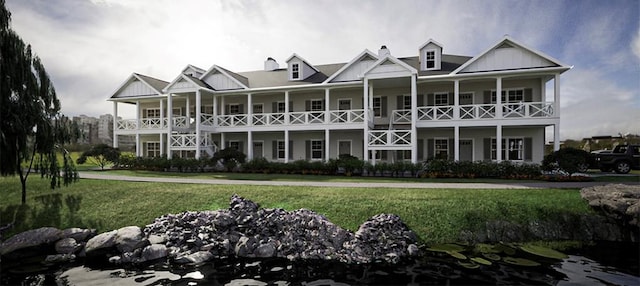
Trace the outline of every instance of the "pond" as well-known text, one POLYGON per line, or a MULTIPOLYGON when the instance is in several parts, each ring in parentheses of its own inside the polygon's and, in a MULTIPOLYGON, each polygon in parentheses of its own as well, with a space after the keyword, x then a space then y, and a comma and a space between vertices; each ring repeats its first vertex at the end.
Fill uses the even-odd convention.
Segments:
POLYGON ((127 269, 97 266, 69 265, 62 269, 32 273, 13 273, 13 271, 3 271, 0 280, 2 285, 22 284, 27 285, 239 285, 640 285, 638 258, 639 249, 637 244, 627 243, 599 243, 592 246, 569 252, 567 258, 554 261, 542 261, 538 266, 525 266, 505 262, 506 259, 495 261, 489 265, 479 265, 475 268, 469 266, 452 256, 429 253, 423 258, 394 265, 384 264, 368 264, 350 265, 334 262, 319 261, 293 262, 283 259, 235 259, 217 260, 196 266, 177 266, 160 263, 146 266, 138 269, 127 269))

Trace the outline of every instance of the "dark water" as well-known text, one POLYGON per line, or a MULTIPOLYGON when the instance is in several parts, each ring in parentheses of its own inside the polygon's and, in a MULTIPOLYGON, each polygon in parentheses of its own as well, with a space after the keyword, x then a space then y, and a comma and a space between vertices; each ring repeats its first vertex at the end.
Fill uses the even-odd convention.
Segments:
POLYGON ((457 259, 444 255, 429 255, 425 258, 396 265, 375 264, 371 265, 348 265, 321 261, 317 262, 292 262, 280 259, 258 260, 220 260, 197 266, 180 266, 161 264, 149 265, 139 269, 123 269, 119 268, 89 267, 81 265, 71 265, 61 270, 31 274, 4 273, 0 280, 5 285, 19 284, 28 285, 640 285, 638 245, 604 244, 599 245, 572 252, 567 259, 547 263, 534 267, 517 266, 500 262, 474 269, 467 269, 460 264, 457 259))

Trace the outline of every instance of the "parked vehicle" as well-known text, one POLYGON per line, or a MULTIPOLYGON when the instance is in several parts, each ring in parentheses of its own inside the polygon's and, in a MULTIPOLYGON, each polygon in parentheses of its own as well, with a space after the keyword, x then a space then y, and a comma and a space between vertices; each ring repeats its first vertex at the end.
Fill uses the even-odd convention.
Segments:
POLYGON ((622 174, 629 173, 631 169, 640 169, 640 145, 618 145, 610 152, 602 152, 596 154, 596 161, 601 171, 606 172, 613 170, 617 173, 622 174))

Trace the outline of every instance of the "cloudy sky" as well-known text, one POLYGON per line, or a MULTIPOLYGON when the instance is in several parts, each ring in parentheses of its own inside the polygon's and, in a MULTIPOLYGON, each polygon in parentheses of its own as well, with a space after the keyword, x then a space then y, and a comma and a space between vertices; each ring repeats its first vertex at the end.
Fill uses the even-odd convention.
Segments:
POLYGON ((575 67, 561 76, 561 139, 578 139, 595 135, 640 134, 640 4, 638 0, 585 1, 579 0, 553 1, 414 1, 392 0, 361 1, 337 0, 291 1, 137 0, 6 0, 12 16, 12 27, 40 56, 56 87, 65 114, 71 116, 82 114, 93 116, 112 112, 112 104, 106 101, 131 73, 135 72, 170 81, 189 63, 207 69, 215 64, 233 71, 260 70, 266 57, 272 57, 282 64, 292 53, 297 53, 313 64, 323 64, 349 61, 366 48, 375 52, 384 43, 396 57, 415 56, 420 45, 430 37, 443 44, 445 53, 474 56, 489 48, 506 34, 523 43, 575 67))

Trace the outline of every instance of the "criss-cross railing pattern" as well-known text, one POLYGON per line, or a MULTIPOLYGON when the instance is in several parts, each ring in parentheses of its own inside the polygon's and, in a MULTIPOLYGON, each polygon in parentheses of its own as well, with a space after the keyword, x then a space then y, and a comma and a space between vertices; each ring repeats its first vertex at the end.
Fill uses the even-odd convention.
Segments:
POLYGON ((448 120, 453 119, 453 106, 425 106, 421 107, 418 107, 418 120, 448 120))
POLYGON ((395 124, 411 123, 411 118, 412 120, 411 114, 411 110, 394 110, 392 113, 392 122, 395 124))
POLYGON ((246 126, 248 122, 248 116, 245 114, 238 114, 234 115, 220 115, 216 118, 218 118, 218 123, 217 125, 222 127, 225 126, 229 127, 238 126, 246 126))
POLYGON ((368 142, 369 146, 411 146, 411 130, 373 130, 369 131, 368 142))
POLYGON ((359 123, 364 122, 364 109, 356 109, 354 110, 333 110, 329 112, 330 119, 330 123, 359 123))

